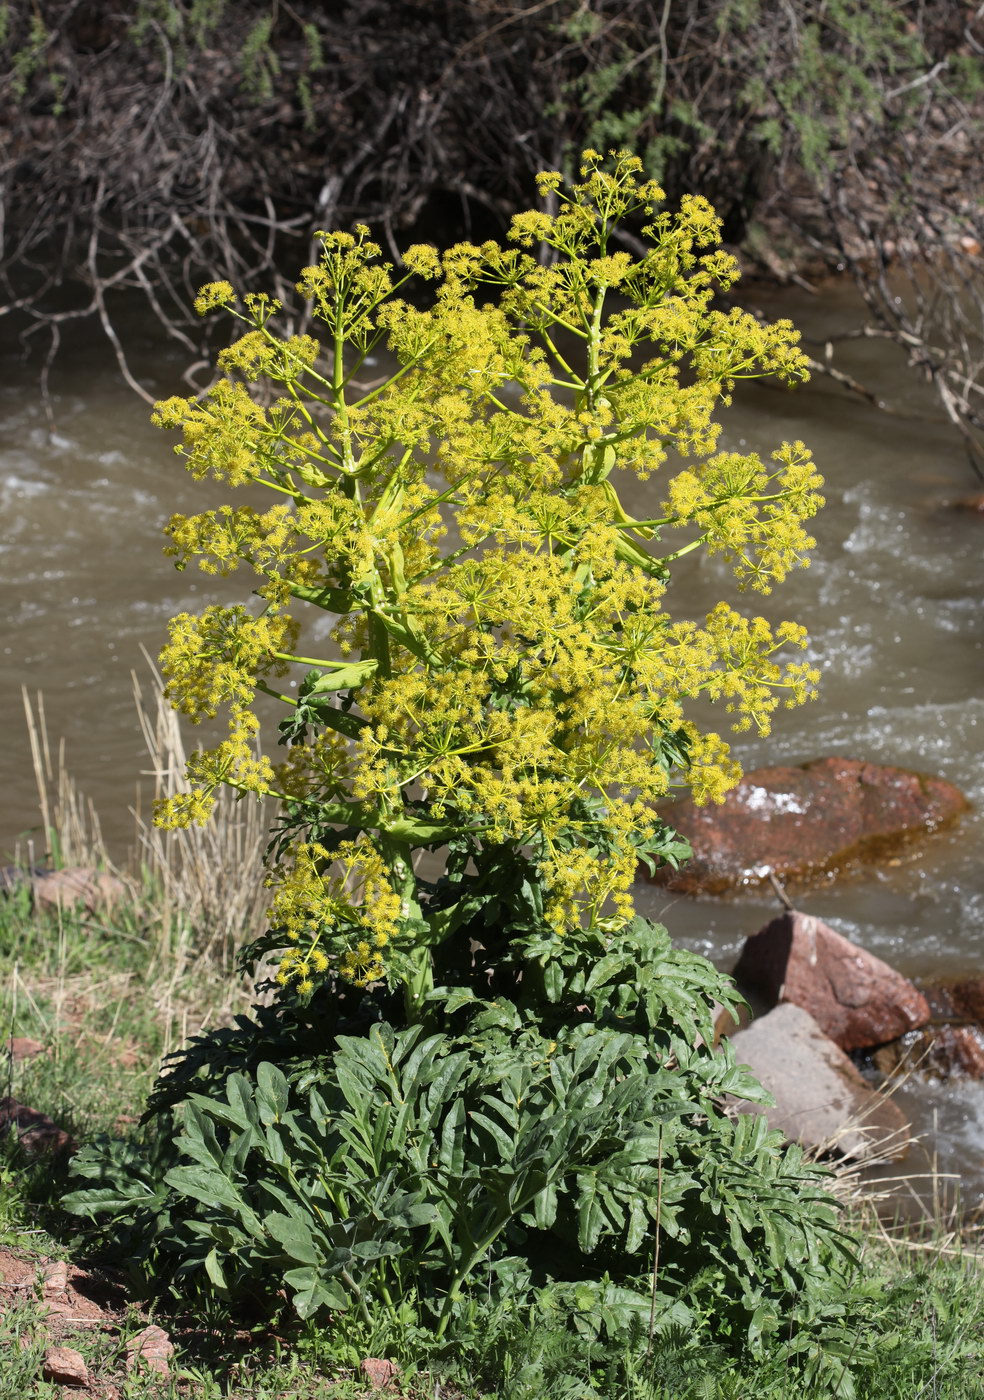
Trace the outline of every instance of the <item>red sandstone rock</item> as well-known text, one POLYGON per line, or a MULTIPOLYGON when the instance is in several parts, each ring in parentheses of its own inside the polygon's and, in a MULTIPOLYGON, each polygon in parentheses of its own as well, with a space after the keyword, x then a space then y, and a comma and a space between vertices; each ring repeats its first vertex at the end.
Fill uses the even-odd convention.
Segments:
POLYGON ((12 1097, 0 1098, 0 1132, 5 1132, 12 1124, 17 1127, 21 1144, 28 1152, 35 1153, 47 1151, 58 1152, 73 1148, 74 1144, 69 1134, 57 1126, 49 1116, 20 1103, 12 1097))
POLYGON ((44 1267, 42 1278, 42 1292, 45 1299, 64 1298, 68 1284, 68 1264, 62 1260, 53 1261, 44 1267))
POLYGON ((126 1343, 126 1368, 128 1372, 142 1366, 164 1377, 169 1375, 169 1363, 175 1349, 167 1333, 158 1326, 152 1325, 145 1328, 126 1343))
POLYGON ((774 1108, 740 1102, 741 1110, 764 1113, 773 1127, 808 1148, 835 1151, 848 1158, 862 1159, 876 1152, 896 1158, 904 1156, 910 1141, 910 1127, 896 1103, 871 1090, 851 1061, 820 1029, 808 1013, 794 1005, 781 1005, 730 1038, 737 1063, 747 1065, 776 1101, 774 1108))
POLYGON ((792 1003, 808 1011, 823 1032, 845 1051, 883 1044, 924 1025, 930 1020, 931 1011, 924 997, 906 978, 870 953, 849 941, 818 919, 798 912, 784 913, 746 941, 733 974, 739 986, 750 989, 773 1005, 779 1002, 792 1003))
POLYGON ((934 1017, 943 1020, 970 1021, 984 1028, 984 977, 972 977, 937 983, 924 989, 934 1017))
POLYGON ((399 1372, 399 1367, 390 1361, 384 1359, 364 1358, 360 1363, 360 1370, 373 1390, 381 1390, 395 1384, 395 1379, 399 1372))
POLYGON ((922 836, 953 820, 970 806, 962 793, 948 781, 898 768, 875 765, 857 759, 825 758, 797 767, 776 767, 750 771, 722 804, 697 807, 689 797, 663 806, 660 814, 693 845, 693 858, 678 872, 662 868, 653 879, 685 893, 722 893, 765 884, 770 870, 783 880, 809 882, 864 860, 876 860, 914 837, 922 836))
POLYGON ((879 1049, 873 1057, 876 1068, 888 1076, 912 1072, 941 1079, 962 1077, 984 1080, 984 1031, 975 1025, 943 1025, 907 1035, 879 1049))
POLYGON ((46 1349, 43 1365, 43 1378, 55 1383, 71 1387, 87 1387, 89 1380, 89 1372, 84 1359, 78 1351, 68 1347, 59 1346, 46 1349))
POLYGON ((58 1317, 72 1324, 104 1324, 108 1317, 107 1311, 94 1299, 93 1292, 105 1292, 105 1288, 83 1269, 64 1261, 52 1261, 45 1266, 42 1275, 42 1292, 45 1313, 49 1316, 58 1317))
POLYGON ((921 1067, 924 1072, 946 1078, 961 1076, 984 1080, 984 1033, 978 1026, 943 1026, 930 1036, 926 1060, 921 1067))
POLYGON ((69 908, 82 905, 90 914, 108 910, 119 904, 126 894, 126 887, 121 879, 110 872, 89 867, 57 869, 33 881, 33 895, 36 907, 43 909, 69 908))

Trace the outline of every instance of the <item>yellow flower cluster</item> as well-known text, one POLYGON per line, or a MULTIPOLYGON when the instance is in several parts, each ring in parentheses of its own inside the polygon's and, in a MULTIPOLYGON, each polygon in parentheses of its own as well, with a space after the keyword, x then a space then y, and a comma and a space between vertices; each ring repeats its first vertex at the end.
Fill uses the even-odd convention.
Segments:
POLYGON ((259 725, 258 716, 242 705, 232 705, 228 738, 215 748, 198 750, 190 756, 185 770, 189 789, 155 804, 155 823, 169 829, 186 828, 193 824, 203 824, 212 812, 215 789, 224 783, 244 793, 268 794, 274 771, 269 759, 257 752, 256 741, 259 725))
POLYGON ((203 285, 194 303, 194 308, 198 315, 204 316, 217 307, 233 304, 236 300, 234 288, 226 281, 219 281, 203 285))
POLYGON ((182 428, 185 444, 175 450, 185 457, 189 471, 200 479, 209 474, 236 487, 255 477, 261 469, 264 434, 267 420, 265 410, 254 402, 243 384, 223 379, 212 388, 204 400, 174 398, 158 403, 151 421, 163 428, 182 428))
POLYGON ((780 467, 770 472, 756 455, 723 453, 678 474, 669 484, 668 498, 664 505, 669 525, 696 526, 709 551, 728 554, 740 584, 768 594, 773 582, 781 582, 793 565, 809 566, 808 553, 816 543, 803 529, 803 521, 813 516, 824 503, 816 488, 820 485, 810 454, 803 443, 785 444, 772 455, 780 467))
POLYGON ((806 644, 802 629, 718 605, 702 623, 672 615, 665 586, 676 559, 700 547, 724 556, 741 586, 767 593, 814 545, 804 526, 821 504, 820 479, 803 443, 782 444, 767 463, 754 453, 719 452, 716 414, 738 379, 765 374, 802 380, 807 365, 791 325, 715 309, 712 298, 738 276, 734 261, 716 246, 721 224, 708 202, 693 196, 672 214, 634 156, 585 154, 581 182, 568 189, 554 172, 540 177, 557 210, 517 216, 509 243, 408 249, 401 270, 383 262, 367 230, 319 235, 323 256, 297 283, 324 335, 278 337, 274 303, 255 295, 236 305, 225 283, 203 289, 200 307, 226 306, 247 329, 219 359, 224 375, 203 398, 160 403, 154 421, 182 432, 180 451, 193 474, 276 492, 271 510, 227 506, 169 522, 169 554, 214 573, 251 566, 265 610, 214 606, 175 618, 163 659, 171 700, 195 720, 229 709, 230 740, 191 761, 191 791, 163 815, 174 823, 202 819, 219 780, 289 801, 298 835, 278 874, 271 918, 285 942, 280 981, 305 993, 328 975, 363 986, 428 953, 410 862, 412 851, 454 838, 535 852, 553 926, 629 915, 638 841, 655 830, 654 806, 674 781, 685 780, 699 800, 719 800, 740 775, 724 741, 687 720, 687 702, 701 696, 723 703, 736 728, 766 732, 777 704, 797 704, 814 693, 816 670, 777 654, 806 644), (273 769, 251 757, 254 693, 295 667, 295 685, 280 693, 297 718, 286 760, 273 769), (646 480, 673 455, 684 458, 648 519, 630 517, 618 497, 624 471, 646 480), (325 611, 328 656, 298 655, 298 630, 325 611), (649 252, 634 258, 614 239, 620 221, 636 214, 644 223, 649 252), (399 296, 411 274, 436 282, 427 308, 399 296), (335 849, 304 835, 328 826, 362 831, 335 849), (383 380, 362 382, 365 362, 385 350, 395 366, 383 380), (261 405, 246 385, 259 378, 268 390, 261 405), (555 254, 541 263, 529 249, 542 242, 555 254))
POLYGON ((276 893, 270 911, 271 922, 282 931, 289 944, 282 957, 276 977, 282 987, 294 983, 302 996, 312 991, 315 981, 330 969, 359 988, 386 976, 382 952, 397 934, 400 901, 391 884, 380 854, 366 841, 344 842, 331 854, 319 843, 302 843, 296 847, 292 861, 278 872, 276 893))
POLYGON ((210 605, 199 616, 181 612, 169 623, 170 641, 161 654, 162 667, 168 682, 166 692, 173 705, 197 723, 204 717, 214 717, 224 704, 238 710, 252 703, 258 676, 268 673, 284 675, 289 664, 280 658, 283 649, 292 646, 297 634, 297 624, 289 617, 269 611, 256 618, 240 605, 228 607, 210 605))

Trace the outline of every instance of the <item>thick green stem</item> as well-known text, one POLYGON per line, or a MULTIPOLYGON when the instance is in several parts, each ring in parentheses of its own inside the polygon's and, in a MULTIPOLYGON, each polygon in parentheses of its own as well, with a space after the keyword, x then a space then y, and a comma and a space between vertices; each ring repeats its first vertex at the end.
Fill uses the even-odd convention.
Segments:
MULTIPOLYGON (((400 919, 418 927, 424 923, 423 913, 419 902, 412 862, 412 847, 409 841, 401 841, 388 834, 379 838, 379 848, 389 866, 391 881, 401 900, 400 919)), ((409 1025, 418 1023, 425 1017, 429 994, 433 991, 434 983, 431 949, 425 944, 418 944, 409 953, 410 971, 403 984, 405 1010, 409 1025)))
POLYGON ((436 1329, 436 1337, 442 1338, 451 1317, 451 1310, 454 1303, 475 1267, 485 1255, 510 1218, 514 1218, 527 1203, 523 1201, 522 1205, 517 1206, 514 1210, 498 1219, 495 1224, 474 1247, 464 1263, 456 1272, 444 1300, 436 1329))
POLYGON ((600 380, 600 346, 602 331, 602 325, 606 288, 600 287, 596 293, 587 342, 587 402, 589 410, 594 411, 597 406, 597 401, 601 387, 600 380))

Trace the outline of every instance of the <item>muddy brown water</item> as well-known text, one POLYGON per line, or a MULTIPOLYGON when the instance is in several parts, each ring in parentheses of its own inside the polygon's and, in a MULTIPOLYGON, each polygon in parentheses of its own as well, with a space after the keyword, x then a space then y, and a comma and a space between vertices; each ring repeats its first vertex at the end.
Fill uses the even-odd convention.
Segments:
MULTIPOLYGON (((977 808, 971 816, 878 871, 835 880, 798 898, 798 904, 918 979, 984 968, 984 519, 951 504, 979 487, 929 388, 913 378, 897 351, 875 340, 858 340, 838 360, 895 411, 882 413, 823 379, 795 392, 746 385, 726 414, 722 446, 770 452, 782 439, 801 438, 811 446, 827 480, 828 506, 814 524, 819 543, 810 569, 796 572, 770 599, 748 598, 750 609, 805 622, 811 634, 809 655, 824 672, 820 698, 808 707, 780 714, 769 739, 740 739, 735 746, 746 768, 837 753, 939 773, 960 785, 977 808)), ((120 851, 132 840, 131 806, 145 761, 133 710, 130 671, 147 674, 140 647, 158 652, 172 613, 242 596, 237 581, 176 572, 161 553, 161 526, 171 512, 201 510, 222 497, 187 477, 166 436, 149 426, 147 407, 122 384, 106 345, 92 329, 69 342, 52 373, 55 432, 50 432, 38 395, 38 363, 5 342, 0 383, 0 582, 4 597, 0 658, 3 781, 0 790, 0 855, 5 860, 38 822, 20 686, 43 691, 50 734, 65 739, 69 767, 97 808, 111 846, 120 851)), ((922 1130, 936 1130, 940 1169, 961 1174, 970 1204, 984 1197, 984 1084, 910 1085, 898 1098, 922 1130)), ((680 898, 640 885, 639 911, 662 919, 679 941, 730 968, 742 939, 771 917, 775 901, 762 894, 735 901, 680 898)), ((859 321, 853 289, 830 283, 820 294, 758 291, 752 298, 769 316, 787 315, 816 343, 859 321)), ((134 370, 153 394, 180 393, 184 352, 145 329, 131 334, 134 370)), ((692 558, 682 561, 671 587, 682 611, 695 614, 728 593, 725 566, 692 558)), ((646 486, 623 490, 630 510, 645 511, 646 486)))

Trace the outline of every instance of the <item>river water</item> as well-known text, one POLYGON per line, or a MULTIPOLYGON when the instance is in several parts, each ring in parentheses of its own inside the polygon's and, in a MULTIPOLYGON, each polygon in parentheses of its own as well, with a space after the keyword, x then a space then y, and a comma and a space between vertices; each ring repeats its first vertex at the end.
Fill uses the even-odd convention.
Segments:
MULTIPOLYGON (((746 768, 837 753, 942 774, 966 791, 976 812, 885 869, 830 884, 798 899, 800 905, 909 974, 920 978, 984 969, 984 518, 953 507, 955 499, 981 488, 929 388, 913 378, 895 348, 860 338, 838 352, 838 364, 868 385, 893 412, 881 412, 824 378, 794 392, 746 385, 724 417, 723 447, 769 451, 784 439, 803 438, 812 448, 827 482, 828 505, 814 524, 819 543, 812 566, 789 579, 769 600, 749 599, 755 611, 805 622, 811 634, 810 656, 823 671, 820 699, 808 707, 781 713, 768 740, 742 738, 735 747, 746 768)), ((91 328, 70 338, 52 372, 54 431, 50 431, 38 394, 38 363, 5 344, 0 381, 0 582, 4 600, 0 658, 0 722, 5 741, 0 810, 0 853, 5 860, 39 822, 21 698, 21 685, 44 692, 49 733, 65 740, 69 768, 98 810, 110 845, 119 852, 132 841, 131 805, 145 760, 133 708, 130 671, 147 672, 140 646, 158 652, 171 614, 242 595, 240 584, 175 570, 161 554, 161 526, 172 511, 196 511, 217 503, 222 495, 188 478, 165 436, 149 426, 147 406, 122 384, 106 342, 91 328)), ((954 1082, 903 1088, 898 1099, 922 1128, 939 1123, 940 1170, 962 1173, 971 1202, 984 1195, 984 1085, 954 1082)), ((734 901, 680 898, 640 885, 639 911, 661 918, 679 941, 730 967, 742 940, 773 915, 775 902, 759 894, 734 901)), ((769 316, 790 316, 814 347, 861 319, 852 287, 831 282, 814 298, 801 291, 757 289, 747 297, 769 316)), ((133 318, 129 341, 134 371, 153 394, 181 393, 185 353, 133 318)), ((689 558, 675 576, 673 593, 690 614, 730 594, 723 565, 689 558)), ((626 506, 645 514, 643 485, 626 506)))

